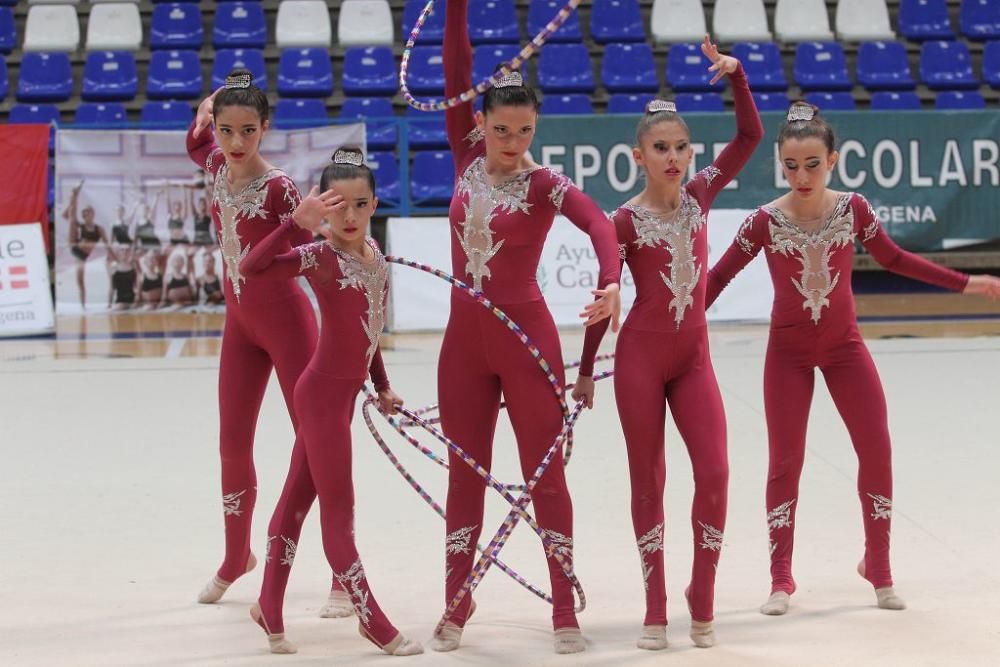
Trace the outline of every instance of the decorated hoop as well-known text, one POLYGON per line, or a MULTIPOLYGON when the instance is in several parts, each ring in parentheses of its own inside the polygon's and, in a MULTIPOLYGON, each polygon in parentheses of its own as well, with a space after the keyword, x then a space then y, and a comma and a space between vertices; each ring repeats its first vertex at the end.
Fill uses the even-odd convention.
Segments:
MULTIPOLYGON (((477 543, 477 548, 482 554, 462 587, 450 602, 438 626, 439 631, 467 594, 475 590, 490 566, 495 565, 532 593, 551 603, 552 597, 532 584, 499 559, 499 553, 522 517, 540 538, 547 553, 554 557, 575 589, 579 602, 576 611, 582 611, 586 606, 586 597, 572 566, 527 510, 532 490, 565 442, 564 466, 569 460, 573 429, 584 405, 580 402, 570 412, 563 396, 564 390, 548 363, 520 327, 480 293, 452 276, 434 268, 387 255, 386 260, 429 273, 449 282, 454 288, 466 292, 503 322, 521 341, 550 381, 565 416, 563 427, 527 484, 519 485, 501 483, 434 425, 440 419, 425 417, 438 408, 434 405, 414 410, 400 408, 401 420, 386 417, 389 424, 413 446, 439 465, 448 469, 448 462, 423 445, 405 429, 418 425, 440 442, 484 479, 487 485, 501 495, 513 507, 486 548, 477 543), (511 493, 516 491, 522 492, 516 499, 511 493)), ((371 417, 370 406, 377 405, 377 397, 366 389, 367 398, 362 407, 364 419, 376 442, 407 482, 436 513, 445 519, 445 511, 404 467, 377 430, 371 417)), ((612 371, 595 375, 595 381, 612 376, 612 371)), ((602 355, 598 360, 612 359, 614 355, 602 355)), ((566 368, 578 367, 580 362, 574 362, 566 368)))
POLYGON ((436 102, 424 102, 416 99, 409 90, 407 78, 410 55, 422 28, 434 5, 435 0, 429 0, 416 21, 403 51, 400 67, 400 90, 407 103, 417 109, 423 111, 439 111, 451 108, 470 101, 484 93, 499 80, 517 69, 541 49, 551 35, 563 25, 582 0, 569 0, 550 22, 509 61, 505 61, 495 73, 459 95, 436 102))

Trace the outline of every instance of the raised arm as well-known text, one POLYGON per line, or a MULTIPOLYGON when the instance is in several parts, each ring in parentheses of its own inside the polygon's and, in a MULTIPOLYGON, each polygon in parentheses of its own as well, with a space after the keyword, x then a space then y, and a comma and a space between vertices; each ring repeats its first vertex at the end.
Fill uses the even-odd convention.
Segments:
MULTIPOLYGON (((279 253, 286 243, 291 243, 305 231, 315 228, 322 223, 322 219, 342 208, 345 204, 342 197, 337 196, 330 190, 320 194, 315 186, 306 198, 301 200, 294 210, 284 215, 278 228, 257 244, 240 263, 240 272, 247 277, 275 279, 288 279, 312 270, 322 270, 318 250, 323 246, 316 244, 300 245, 289 252, 279 253)), ((296 188, 287 177, 283 177, 280 188, 271 188, 268 198, 285 198, 285 188, 296 188), (282 194, 274 194, 280 189, 282 194)))
POLYGON ((699 198, 704 208, 709 208, 717 195, 729 182, 733 180, 749 159, 763 138, 764 132, 756 106, 752 96, 742 64, 735 58, 720 54, 715 46, 706 37, 701 49, 713 64, 709 69, 715 72, 714 81, 728 74, 732 89, 736 122, 736 135, 709 168, 698 174, 704 178, 703 191, 699 198))
POLYGON ((854 195, 852 203, 855 215, 855 231, 865 248, 879 264, 891 272, 916 280, 958 292, 964 291, 970 279, 969 275, 936 264, 904 250, 894 243, 882 227, 877 216, 868 201, 860 195, 854 195))
POLYGON ((768 214, 759 209, 746 218, 729 248, 710 270, 707 279, 707 288, 705 305, 706 309, 712 305, 722 291, 743 268, 758 254, 766 241, 768 214))
POLYGON ((198 167, 215 176, 224 163, 224 157, 221 150, 214 141, 214 134, 211 127, 212 111, 215 96, 218 90, 200 104, 195 118, 187 134, 186 145, 189 156, 198 167))
MULTIPOLYGON (((472 87, 472 70, 473 54, 468 32, 468 0, 448 0, 446 10, 446 21, 442 55, 445 80, 445 97, 451 97, 460 94, 472 87)), ((473 102, 467 102, 445 110, 445 120, 449 143, 457 170, 465 161, 472 146, 466 139, 476 127, 473 102)))

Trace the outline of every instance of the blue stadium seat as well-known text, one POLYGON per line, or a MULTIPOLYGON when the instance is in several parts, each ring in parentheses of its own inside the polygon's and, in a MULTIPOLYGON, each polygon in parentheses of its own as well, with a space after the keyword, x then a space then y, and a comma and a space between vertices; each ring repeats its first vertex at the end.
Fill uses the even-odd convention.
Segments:
POLYGON ((191 3, 174 3, 154 5, 150 26, 150 49, 192 49, 197 50, 202 47, 204 39, 202 16, 198 6, 191 3))
POLYGON ((583 94, 567 94, 563 95, 546 95, 542 103, 542 111, 547 115, 580 115, 593 113, 593 106, 589 95, 583 94))
POLYGON ((340 114, 340 118, 364 118, 366 123, 366 145, 368 150, 385 150, 394 148, 398 140, 398 128, 394 123, 386 121, 374 121, 370 118, 390 118, 395 116, 391 99, 386 97, 372 98, 358 98, 345 98, 340 114))
POLYGON ((874 110, 920 110, 922 106, 920 99, 915 91, 879 91, 872 94, 870 108, 874 110))
POLYGON ((50 53, 28 52, 22 56, 17 93, 17 100, 21 102, 62 102, 68 100, 71 94, 73 85, 71 64, 67 53, 50 53))
POLYGON ((982 69, 984 81, 994 88, 1000 88, 1000 41, 990 41, 985 44, 982 57, 982 69))
POLYGON ((751 89, 755 91, 785 91, 788 86, 784 70, 784 65, 780 50, 777 44, 771 42, 763 43, 751 43, 743 42, 733 45, 732 55, 742 63, 745 72, 751 89))
POLYGON ((16 25, 13 11, 8 7, 0 7, 0 54, 8 54, 12 52, 16 45, 16 25))
POLYGON ((890 42, 877 41, 862 43, 859 48, 856 63, 857 81, 869 90, 909 90, 915 87, 910 69, 908 55, 904 44, 896 41, 890 42))
POLYGON ((651 46, 646 43, 630 43, 620 44, 616 43, 606 45, 602 65, 602 78, 605 88, 610 92, 654 92, 660 89, 651 46))
POLYGON ((412 92, 419 95, 426 94, 441 96, 444 90, 444 75, 442 61, 442 50, 440 46, 417 46, 412 49, 409 65, 408 76, 409 86, 412 92))
POLYGON ((394 208, 398 206, 402 198, 402 193, 399 170, 399 165, 394 153, 390 151, 370 151, 367 156, 366 163, 372 171, 376 180, 376 195, 379 200, 379 208, 394 208))
POLYGON ((128 124, 125 105, 119 102, 93 103, 84 102, 77 107, 74 119, 74 126, 80 128, 103 129, 126 129, 128 124))
POLYGON ((612 94, 609 98, 607 108, 607 113, 612 114, 641 114, 645 113, 645 108, 648 102, 654 99, 655 95, 650 93, 628 94, 617 93, 619 94, 612 94))
POLYGON ((590 30, 592 39, 597 43, 642 41, 647 40, 638 0, 592 0, 590 30))
POLYGON ((342 83, 345 95, 383 95, 392 96, 397 92, 399 85, 397 67, 391 47, 382 46, 349 48, 345 51, 342 83))
POLYGON ((725 108, 723 100, 719 93, 679 93, 676 97, 676 105, 680 113, 701 112, 722 112, 725 108))
POLYGON ((512 0, 479 0, 471 4, 468 10, 469 32, 471 44, 496 43, 518 43, 520 39, 520 34, 517 11, 512 0))
POLYGON ((957 41, 929 41, 921 44, 920 69, 921 80, 930 88, 936 90, 949 89, 953 90, 977 88, 979 83, 973 73, 969 51, 964 43, 957 41))
POLYGON ((199 54, 195 51, 152 51, 149 67, 146 92, 149 99, 192 99, 202 97, 203 87, 199 54))
MULTIPOLYGON (((444 35, 446 1, 438 0, 434 5, 433 9, 421 29, 417 44, 425 45, 442 43, 444 35)), ((427 0, 406 0, 403 14, 401 35, 404 43, 408 39, 417 20, 427 3, 427 0)))
POLYGON ((900 33, 908 39, 918 41, 930 39, 950 39, 955 36, 950 24, 949 13, 946 0, 900 0, 898 12, 898 23, 900 33))
POLYGON ((267 31, 263 7, 259 2, 234 2, 230 3, 219 3, 215 10, 215 23, 213 33, 213 43, 216 49, 225 48, 254 48, 263 49, 267 41, 267 31))
POLYGON ((783 92, 776 92, 760 93, 754 92, 753 95, 757 108, 759 112, 771 112, 775 111, 786 112, 791 104, 787 94, 783 92))
POLYGON ((84 68, 81 98, 86 101, 125 101, 133 99, 138 91, 138 78, 135 59, 131 52, 119 51, 92 51, 87 54, 84 68))
POLYGON ((291 98, 280 98, 276 104, 274 112, 274 121, 276 129, 291 129, 315 127, 321 127, 330 124, 330 119, 327 113, 325 101, 315 98, 297 99, 291 98))
POLYGON ((58 108, 53 104, 16 104, 11 107, 7 121, 12 124, 50 124, 49 152, 54 149, 55 126, 58 126, 60 116, 58 108))
POLYGON ((252 72, 254 76, 253 84, 266 91, 268 87, 268 77, 263 52, 257 49, 223 49, 215 51, 212 78, 212 90, 218 89, 224 82, 230 71, 237 68, 245 68, 252 72))
POLYGON ((594 93, 595 85, 590 56, 586 45, 573 43, 548 45, 539 57, 538 72, 538 82, 545 92, 571 92, 594 93))
POLYGON ((794 71, 796 81, 804 91, 820 90, 831 91, 850 90, 853 86, 847 72, 846 59, 843 49, 839 44, 832 42, 807 42, 798 45, 795 56, 794 71))
MULTIPOLYGON (((561 0, 531 0, 528 11, 527 19, 528 37, 532 38, 537 34, 554 18, 565 3, 561 0)), ((579 16, 579 12, 573 11, 565 23, 548 39, 549 43, 568 42, 582 42, 582 36, 579 16)))
MULTIPOLYGON (((501 63, 509 61, 519 53, 521 47, 516 44, 484 44, 475 48, 473 59, 473 83, 477 83, 493 74, 501 63)), ((530 79, 530 61, 522 65, 519 71, 530 79)))
POLYGON ((334 87, 333 72, 330 58, 325 48, 304 48, 300 49, 283 49, 279 60, 278 83, 277 88, 279 95, 294 97, 328 97, 333 93, 334 87))
POLYGON ((807 101, 825 111, 847 111, 856 109, 856 103, 851 93, 840 91, 838 92, 815 92, 809 93, 806 97, 807 101))
POLYGON ((986 108, 986 104, 984 99, 978 91, 943 91, 938 94, 935 104, 935 108, 941 110, 978 110, 986 108))
POLYGON ((406 116, 408 121, 409 133, 409 142, 411 149, 425 149, 448 148, 448 141, 445 120, 445 112, 441 111, 429 112, 423 112, 408 106, 406 116))
POLYGON ((672 45, 668 53, 666 69, 666 78, 669 85, 678 92, 685 91, 692 92, 717 90, 724 86, 721 81, 712 86, 709 82, 714 74, 707 69, 712 64, 702 53, 699 44, 682 43, 672 45))
POLYGON ((7 68, 5 58, 0 54, 0 102, 4 99, 9 91, 9 84, 7 68))
POLYGON ((144 104, 140 113, 140 129, 170 130, 187 130, 194 117, 194 112, 191 106, 185 102, 167 102, 149 101, 144 104))
POLYGON ((50 209, 54 206, 55 198, 55 167, 53 163, 50 163, 47 176, 48 191, 47 196, 47 205, 50 209))
POLYGON ((442 206, 450 204, 455 177, 455 171, 453 159, 450 151, 425 151, 414 154, 411 169, 411 194, 414 204, 426 206, 442 206))
POLYGON ((997 39, 1000 35, 1000 3, 995 0, 962 0, 960 10, 960 29, 963 35, 974 40, 997 39))

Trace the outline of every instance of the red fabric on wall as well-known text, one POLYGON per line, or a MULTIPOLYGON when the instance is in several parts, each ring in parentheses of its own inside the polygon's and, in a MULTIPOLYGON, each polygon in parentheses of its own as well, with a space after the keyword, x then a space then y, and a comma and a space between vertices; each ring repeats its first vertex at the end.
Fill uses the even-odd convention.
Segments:
POLYGON ((51 247, 49 241, 47 201, 48 184, 49 126, 41 124, 14 125, 6 124, 0 126, 0 180, 0 224, 40 222, 46 246, 51 247))

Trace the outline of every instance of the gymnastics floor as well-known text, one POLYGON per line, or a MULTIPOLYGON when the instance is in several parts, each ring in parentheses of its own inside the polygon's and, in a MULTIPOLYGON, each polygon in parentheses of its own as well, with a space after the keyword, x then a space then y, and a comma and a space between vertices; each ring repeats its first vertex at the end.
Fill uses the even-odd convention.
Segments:
MULTIPOLYGON (((567 473, 575 509, 575 567, 587 594, 587 609, 578 616, 589 647, 580 655, 553 655, 548 606, 497 570, 490 571, 475 594, 479 606, 458 652, 405 658, 405 665, 852 665, 993 665, 1000 652, 1000 532, 995 527, 1000 498, 1000 337, 960 322, 939 324, 934 338, 879 338, 899 333, 865 330, 886 390, 895 462, 893 560, 896 588, 910 606, 903 612, 878 610, 871 587, 854 572, 863 545, 861 509, 855 490, 856 460, 844 427, 818 376, 797 518, 795 573, 799 588, 785 617, 764 617, 756 610, 769 594, 764 488, 767 455, 761 384, 766 328, 762 326, 712 326, 711 346, 728 417, 730 468, 729 514, 716 591, 716 648, 696 649, 688 637, 689 618, 683 599, 691 565, 691 464, 671 422, 668 427, 666 549, 670 648, 662 653, 634 648, 643 617, 643 584, 630 518, 627 466, 610 380, 598 383, 596 408, 582 415, 567 473)), ((318 619, 330 582, 315 509, 303 531, 286 600, 285 633, 300 649, 295 656, 270 655, 264 634, 247 616, 259 589, 262 567, 236 582, 219 605, 198 605, 194 597, 219 565, 223 541, 217 446, 216 380, 219 316, 164 316, 158 324, 144 318, 87 317, 63 323, 57 339, 0 341, 0 396, 4 465, 0 466, 0 665, 383 665, 392 660, 358 636, 355 619, 318 619)), ((427 642, 443 608, 443 522, 402 480, 368 434, 358 408, 353 424, 358 547, 378 602, 405 634, 427 642)), ((254 551, 261 557, 266 525, 283 481, 294 436, 277 385, 271 381, 258 422, 256 454, 259 494, 253 534, 254 551)), ((396 335, 388 343, 385 358, 393 385, 411 407, 433 403, 439 335, 396 335)), ((539 540, 521 524, 500 557, 529 579, 549 588, 539 540)), ((443 504, 447 474, 391 433, 388 441, 417 479, 443 504)), ((517 469, 510 426, 502 416, 496 440, 494 471, 501 480, 516 481, 517 469)), ((505 503, 488 491, 484 544, 507 512, 505 503)), ((566 358, 577 358, 583 337, 575 330, 561 334, 566 358)))

